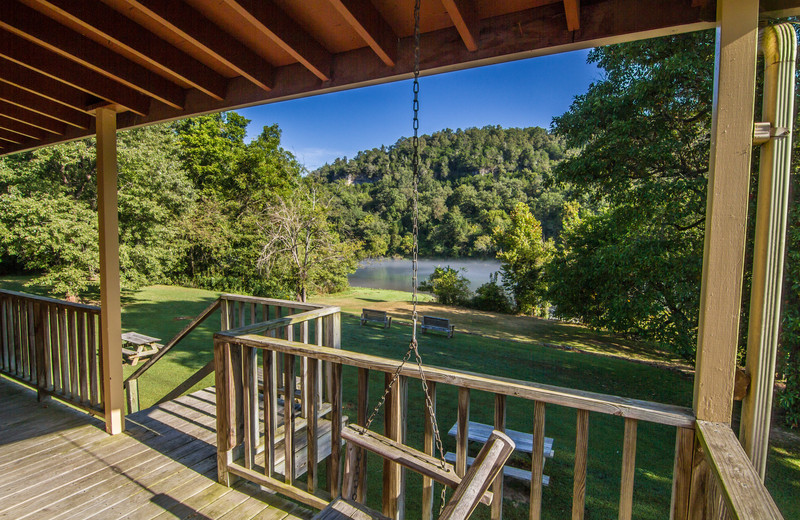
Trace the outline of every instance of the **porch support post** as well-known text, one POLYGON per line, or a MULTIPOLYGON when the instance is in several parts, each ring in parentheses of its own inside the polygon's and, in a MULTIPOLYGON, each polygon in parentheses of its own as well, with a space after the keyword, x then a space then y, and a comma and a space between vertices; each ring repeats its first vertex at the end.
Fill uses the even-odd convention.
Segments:
POLYGON ((121 320, 117 188, 116 112, 107 108, 97 108, 96 114, 98 205, 100 265, 101 333, 103 389, 106 429, 109 434, 116 434, 122 432, 124 425, 124 399, 122 369, 121 320))
POLYGON ((694 409, 698 420, 730 423, 731 419, 739 326, 751 162, 759 9, 759 0, 718 0, 717 5, 717 29, 710 159, 704 251, 694 394, 694 409))

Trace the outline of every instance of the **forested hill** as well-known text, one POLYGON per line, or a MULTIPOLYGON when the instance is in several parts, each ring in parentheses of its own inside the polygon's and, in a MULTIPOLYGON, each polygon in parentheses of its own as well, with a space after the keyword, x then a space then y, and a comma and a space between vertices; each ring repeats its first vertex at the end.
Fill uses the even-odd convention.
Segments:
MULTIPOLYGON (((554 237, 560 230, 563 195, 558 189, 546 187, 554 164, 563 159, 565 152, 563 142, 540 127, 506 129, 496 126, 455 131, 448 129, 421 137, 420 225, 420 251, 422 255, 443 257, 486 256, 493 255, 492 231, 507 222, 515 203, 526 202, 541 222, 545 237, 554 237)), ((369 256, 404 255, 409 253, 411 241, 410 205, 412 200, 411 139, 403 137, 393 145, 360 152, 352 159, 340 159, 315 171, 312 175, 334 186, 334 211, 340 231, 345 235, 362 241, 369 256)))

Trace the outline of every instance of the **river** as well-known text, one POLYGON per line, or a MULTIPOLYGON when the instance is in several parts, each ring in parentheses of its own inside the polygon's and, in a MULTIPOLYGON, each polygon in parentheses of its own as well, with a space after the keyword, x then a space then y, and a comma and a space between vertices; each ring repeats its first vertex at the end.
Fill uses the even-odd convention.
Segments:
MULTIPOLYGON (((360 287, 409 291, 411 290, 412 263, 410 259, 383 259, 379 260, 367 260, 362 262, 356 272, 350 275, 348 279, 351 286, 360 287)), ((418 274, 418 281, 426 280, 436 266, 444 267, 449 266, 455 269, 465 269, 461 274, 469 280, 472 292, 481 285, 488 282, 490 274, 500 270, 500 262, 495 260, 457 259, 419 259, 418 274)))

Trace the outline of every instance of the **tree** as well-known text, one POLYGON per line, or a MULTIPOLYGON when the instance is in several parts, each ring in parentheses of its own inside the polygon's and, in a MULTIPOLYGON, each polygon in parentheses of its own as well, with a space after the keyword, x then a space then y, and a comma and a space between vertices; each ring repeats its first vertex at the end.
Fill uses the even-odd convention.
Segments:
POLYGON ((527 314, 541 308, 545 301, 546 285, 542 275, 544 267, 551 257, 553 247, 552 242, 543 240, 541 224, 533 215, 526 204, 519 202, 511 213, 508 225, 494 230, 493 237, 498 249, 497 256, 500 260, 504 287, 513 295, 517 311, 527 314))
POLYGON ((582 214, 574 216, 561 235, 563 246, 548 272, 550 298, 562 316, 582 318, 592 325, 661 341, 691 359, 695 350, 704 227, 706 180, 709 146, 714 41, 712 32, 697 32, 599 48, 592 51, 588 58, 606 71, 604 77, 591 85, 587 93, 576 98, 568 112, 554 120, 554 129, 568 145, 580 151, 555 167, 556 179, 573 187, 575 198, 583 197, 586 203, 582 214))
POLYGON ((269 276, 283 277, 293 287, 298 300, 305 303, 309 288, 329 291, 346 286, 346 276, 357 268, 358 243, 352 242, 342 242, 329 219, 329 203, 322 199, 316 187, 303 184, 290 195, 278 198, 276 202, 265 207, 260 226, 261 252, 258 258, 258 266, 269 276))
POLYGON ((464 276, 460 274, 460 271, 449 266, 444 267, 436 266, 433 273, 429 276, 428 280, 422 281, 418 286, 419 290, 433 293, 437 298, 438 302, 447 305, 461 305, 467 303, 471 294, 469 287, 469 282, 464 276))

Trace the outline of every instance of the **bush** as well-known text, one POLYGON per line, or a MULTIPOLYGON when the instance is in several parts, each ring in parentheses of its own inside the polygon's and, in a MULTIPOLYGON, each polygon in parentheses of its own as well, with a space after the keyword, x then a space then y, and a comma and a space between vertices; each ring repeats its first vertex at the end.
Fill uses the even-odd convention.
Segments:
POLYGON ((469 301, 471 294, 468 281, 464 276, 460 274, 460 270, 454 269, 449 266, 445 267, 437 266, 428 279, 419 283, 419 290, 433 293, 436 297, 438 302, 447 305, 461 305, 465 304, 469 301))
POLYGON ((491 273, 489 282, 480 286, 471 301, 471 307, 480 310, 504 313, 511 313, 513 310, 513 305, 511 300, 502 285, 497 283, 498 273, 491 273))

